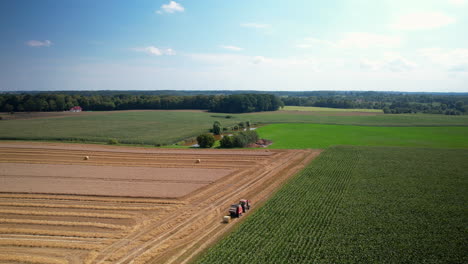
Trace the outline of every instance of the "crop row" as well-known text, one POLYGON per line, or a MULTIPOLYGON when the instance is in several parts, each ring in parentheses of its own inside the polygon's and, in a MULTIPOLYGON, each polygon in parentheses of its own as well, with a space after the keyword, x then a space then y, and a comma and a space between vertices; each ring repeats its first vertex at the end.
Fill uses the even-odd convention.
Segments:
POLYGON ((466 176, 468 169, 468 150, 400 148, 396 147, 348 147, 343 146, 329 148, 272 197, 267 203, 252 214, 229 235, 198 259, 199 263, 467 263, 466 246, 468 242, 466 212, 468 180, 466 176))
POLYGON ((47 203, 49 204, 43 203, 28 203, 6 202, 0 202, 0 206, 28 207, 52 208, 66 208, 79 209, 102 210, 138 210, 136 211, 143 210, 153 210, 166 207, 160 204, 156 204, 153 206, 123 206, 111 205, 107 206, 103 205, 93 205, 71 204, 59 204, 47 203))
POLYGON ((1 193, 0 196, 1 199, 11 199, 34 200, 42 200, 65 201, 92 201, 105 202, 116 203, 129 204, 135 203, 137 204, 142 203, 159 204, 164 205, 181 204, 185 204, 185 202, 176 200, 165 200, 155 199, 141 198, 119 197, 114 197, 110 198, 106 197, 88 196, 68 195, 52 195, 30 194, 19 194, 1 193))
POLYGON ((93 250, 98 249, 102 246, 96 244, 84 243, 78 243, 70 241, 50 241, 28 240, 0 240, 0 246, 6 246, 23 247, 56 248, 70 249, 83 250, 93 250))
POLYGON ((107 233, 85 232, 72 231, 60 230, 41 229, 9 228, 0 228, 0 234, 17 234, 28 235, 39 236, 37 235, 48 236, 76 237, 85 238, 119 238, 123 234, 117 233, 107 233))
POLYGON ((0 214, 9 214, 24 215, 47 216, 70 216, 81 217, 96 218, 119 219, 129 219, 133 217, 131 215, 117 214, 94 213, 76 212, 55 212, 41 211, 19 210, 0 209, 0 214))
POLYGON ((83 226, 94 227, 110 229, 115 229, 122 230, 128 228, 126 227, 127 226, 102 223, 94 222, 75 222, 61 221, 43 220, 21 219, 0 219, 0 223, 5 224, 29 224, 44 225, 67 226, 83 226))
POLYGON ((29 256, 22 254, 4 254, 0 253, 0 260, 1 262, 12 263, 10 262, 17 263, 22 263, 41 264, 45 263, 50 264, 67 264, 68 262, 67 260, 48 257, 34 256, 29 256))
POLYGON ((259 263, 306 262, 312 260, 315 251, 311 250, 321 243, 321 236, 332 220, 336 212, 336 204, 341 202, 342 194, 346 191, 351 175, 347 168, 355 166, 356 162, 359 157, 359 152, 355 151, 338 155, 327 151, 319 156, 315 161, 294 178, 251 217, 247 219, 234 234, 214 248, 202 259, 201 263, 259 263))

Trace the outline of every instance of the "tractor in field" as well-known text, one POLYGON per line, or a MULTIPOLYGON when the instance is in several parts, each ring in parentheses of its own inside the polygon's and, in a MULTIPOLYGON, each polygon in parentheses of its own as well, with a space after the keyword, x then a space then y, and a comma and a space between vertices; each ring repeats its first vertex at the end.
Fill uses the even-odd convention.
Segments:
POLYGON ((231 206, 229 210, 229 213, 231 218, 237 218, 241 216, 243 211, 241 205, 239 204, 235 204, 231 205, 231 206))
POLYGON ((246 199, 241 199, 239 203, 241 205, 243 212, 244 213, 248 211, 249 209, 250 211, 251 201, 246 199))
POLYGON ((241 199, 238 204, 234 204, 230 206, 229 213, 231 218, 237 218, 241 216, 242 216, 242 214, 247 212, 250 209, 251 205, 251 201, 246 199, 241 199))

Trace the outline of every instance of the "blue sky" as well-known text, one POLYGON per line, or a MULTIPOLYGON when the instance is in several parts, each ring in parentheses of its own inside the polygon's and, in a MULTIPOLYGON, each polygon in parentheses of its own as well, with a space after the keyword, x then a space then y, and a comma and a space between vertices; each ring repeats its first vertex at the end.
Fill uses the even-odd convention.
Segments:
POLYGON ((468 92, 468 0, 330 0, 324 1, 274 0, 262 1, 176 0, 141 0, 137 1, 97 0, 66 1, 60 0, 1 0, 0 5, 0 91, 27 90, 215 90, 352 90, 468 92))

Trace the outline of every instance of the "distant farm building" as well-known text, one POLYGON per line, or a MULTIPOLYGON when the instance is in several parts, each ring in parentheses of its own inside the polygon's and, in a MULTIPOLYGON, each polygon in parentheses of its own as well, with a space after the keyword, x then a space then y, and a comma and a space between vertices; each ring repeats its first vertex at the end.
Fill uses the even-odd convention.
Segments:
POLYGON ((79 106, 75 106, 69 109, 71 110, 68 111, 73 112, 81 112, 82 110, 83 109, 79 106))

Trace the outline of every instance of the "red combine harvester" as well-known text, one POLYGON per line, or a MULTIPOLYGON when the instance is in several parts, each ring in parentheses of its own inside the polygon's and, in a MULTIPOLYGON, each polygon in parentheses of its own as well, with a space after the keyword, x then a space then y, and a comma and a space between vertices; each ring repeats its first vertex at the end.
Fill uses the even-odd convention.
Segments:
POLYGON ((229 213, 231 218, 237 218, 241 216, 242 216, 242 214, 247 212, 250 209, 251 205, 251 201, 246 199, 242 199, 238 204, 234 204, 230 206, 229 213))

